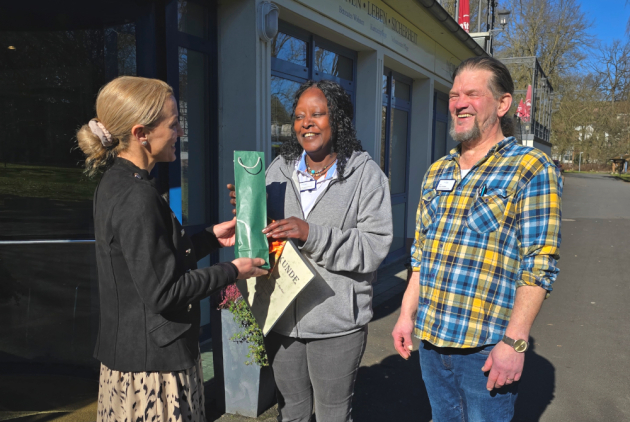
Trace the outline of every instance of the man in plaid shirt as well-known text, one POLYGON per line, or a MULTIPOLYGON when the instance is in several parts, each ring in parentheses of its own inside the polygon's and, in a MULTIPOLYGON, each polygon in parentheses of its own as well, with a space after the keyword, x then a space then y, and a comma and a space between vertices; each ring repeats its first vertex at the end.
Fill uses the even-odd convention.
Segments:
POLYGON ((416 232, 412 252, 412 272, 403 298, 400 317, 392 333, 396 350, 406 360, 412 353, 411 333, 422 340, 419 351, 422 373, 432 408, 434 421, 510 421, 514 414, 514 404, 528 346, 530 329, 558 273, 557 263, 560 240, 562 182, 557 168, 547 155, 536 149, 519 145, 513 136, 513 123, 507 115, 511 105, 514 87, 510 73, 502 63, 492 57, 475 57, 462 62, 454 72, 449 104, 452 121, 450 134, 461 145, 430 166, 422 185, 422 198, 418 207, 416 232))

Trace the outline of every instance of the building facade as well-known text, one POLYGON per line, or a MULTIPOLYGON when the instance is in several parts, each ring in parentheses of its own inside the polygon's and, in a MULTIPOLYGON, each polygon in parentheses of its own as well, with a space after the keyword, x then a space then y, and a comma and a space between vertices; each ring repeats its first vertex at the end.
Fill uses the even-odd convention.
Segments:
MULTIPOLYGON (((405 258, 413 236, 421 179, 430 164, 454 146, 448 135, 448 93, 452 71, 463 59, 484 53, 433 0, 277 0, 278 35, 268 40, 262 27, 272 25, 260 0, 114 0, 101 7, 70 0, 53 2, 31 0, 0 6, 0 117, 4 130, 0 132, 0 316, 0 372, 9 377, 32 373, 95 379, 99 364, 91 357, 98 324, 98 291, 93 241, 92 196, 97 180, 86 179, 81 170, 82 154, 76 149, 75 130, 95 116, 94 104, 99 88, 120 74, 162 78, 174 88, 185 134, 179 141, 177 162, 156 166, 155 174, 174 211, 189 233, 232 216, 225 185, 233 181, 233 150, 264 150, 268 164, 277 155, 278 147, 290 134, 293 95, 299 84, 308 79, 331 79, 341 84, 354 99, 356 132, 364 147, 390 178, 395 237, 386 264, 405 258)), ((210 300, 204 300, 201 340, 210 338, 210 300)), ((231 249, 201 261, 200 266, 234 258, 231 249)))

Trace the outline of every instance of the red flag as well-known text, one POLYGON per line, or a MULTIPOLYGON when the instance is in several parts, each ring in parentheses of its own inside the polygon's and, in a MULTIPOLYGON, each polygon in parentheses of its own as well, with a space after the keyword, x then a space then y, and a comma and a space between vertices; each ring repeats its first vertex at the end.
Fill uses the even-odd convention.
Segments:
POLYGON ((531 85, 528 85, 525 103, 525 114, 523 119, 522 120, 526 122, 530 122, 531 113, 532 93, 532 89, 531 85))
POLYGON ((522 119, 525 113, 525 107, 522 99, 521 99, 517 108, 516 116, 522 119))
POLYGON ((469 0, 460 0, 459 5, 459 12, 458 23, 468 34, 470 25, 470 11, 469 0))

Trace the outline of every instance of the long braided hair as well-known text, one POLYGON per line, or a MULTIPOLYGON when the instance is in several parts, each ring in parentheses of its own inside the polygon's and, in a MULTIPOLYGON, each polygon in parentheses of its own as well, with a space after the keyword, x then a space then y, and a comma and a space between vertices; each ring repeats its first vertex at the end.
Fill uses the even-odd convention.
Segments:
MULTIPOLYGON (((355 151, 364 151, 360 142, 356 137, 356 131, 352 123, 353 115, 353 107, 350 96, 346 92, 338 83, 327 80, 316 81, 308 80, 302 84, 295 94, 291 119, 295 122, 295 111, 300 97, 308 88, 315 87, 321 90, 326 98, 331 129, 332 152, 337 152, 337 169, 340 181, 344 180, 344 171, 348 160, 355 151)), ((291 129, 291 138, 283 143, 280 148, 280 154, 287 163, 295 162, 302 155, 303 149, 299 143, 292 124, 291 129)))

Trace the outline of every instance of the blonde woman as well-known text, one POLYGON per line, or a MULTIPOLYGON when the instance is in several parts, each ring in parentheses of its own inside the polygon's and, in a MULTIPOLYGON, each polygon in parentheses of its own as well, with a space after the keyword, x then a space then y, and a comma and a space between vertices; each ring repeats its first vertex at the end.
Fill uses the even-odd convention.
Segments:
POLYGON ((234 245, 234 220, 216 225, 189 237, 157 190, 150 172, 156 163, 175 161, 175 145, 182 132, 178 119, 178 108, 170 86, 159 80, 125 76, 115 79, 102 88, 95 103, 97 116, 77 132, 79 146, 86 155, 86 172, 91 175, 105 170, 94 196, 94 221, 100 297, 100 321, 95 356, 101 363, 97 421, 163 421, 176 420, 205 421, 203 382, 198 343, 200 320, 200 300, 231 282, 267 273, 258 267, 265 262, 260 259, 240 259, 197 270, 195 262, 217 248, 234 245))

